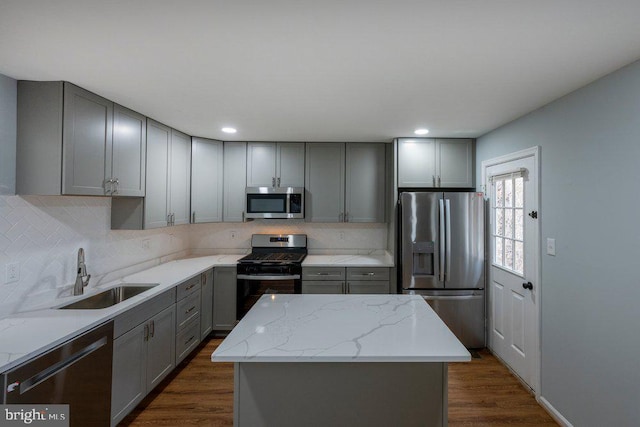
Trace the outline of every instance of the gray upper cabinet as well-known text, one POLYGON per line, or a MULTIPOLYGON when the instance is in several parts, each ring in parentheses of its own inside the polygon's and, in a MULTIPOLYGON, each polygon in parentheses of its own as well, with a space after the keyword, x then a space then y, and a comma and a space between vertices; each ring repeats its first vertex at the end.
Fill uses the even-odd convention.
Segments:
POLYGON ((306 150, 306 199, 305 216, 307 221, 316 222, 385 222, 386 168, 385 144, 379 143, 308 143, 306 150))
POLYGON ((222 222, 223 190, 223 142, 195 137, 192 139, 191 188, 191 223, 222 222))
POLYGON ((112 170, 110 179, 113 189, 113 195, 122 196, 143 197, 145 193, 146 167, 146 117, 138 113, 114 103, 114 120, 112 154, 112 170))
POLYGON ((304 187, 305 147, 304 143, 251 142, 247 144, 247 175, 246 186, 251 187, 304 187))
MULTIPOLYGON (((146 180, 147 190, 144 205, 144 228, 147 229, 189 223, 190 219, 190 183, 191 141, 190 137, 153 120, 149 119, 147 123, 147 175, 146 180)), ((112 218, 115 205, 112 204, 112 218)))
POLYGON ((169 205, 167 209, 171 216, 171 225, 189 224, 190 220, 190 193, 191 171, 191 137, 172 128, 171 133, 171 145, 169 163, 169 168, 170 172, 169 177, 170 188, 169 205))
POLYGON ((246 185, 247 151, 247 143, 243 142, 225 142, 223 160, 224 164, 223 205, 223 222, 240 222, 244 221, 245 198, 246 185))
POLYGON ((398 187, 415 188, 423 187, 428 188, 473 188, 473 139, 444 139, 422 138, 401 138, 397 140, 398 150, 398 187))
POLYGON ((469 188, 473 187, 473 139, 437 139, 439 151, 438 162, 438 175, 440 179, 439 187, 460 188, 469 188))
POLYGON ((103 195, 112 193, 112 183, 108 182, 112 164, 113 103, 105 99, 71 84, 64 83, 63 160, 63 170, 62 193, 77 195, 103 195))
POLYGON ((305 220, 312 222, 342 222, 344 214, 345 172, 345 143, 306 143, 305 179, 306 184, 305 205, 305 220))
POLYGON ((435 139, 427 138, 402 138, 398 140, 398 187, 436 187, 436 144, 435 139))
POLYGON ((346 148, 346 177, 345 208, 344 221, 349 222, 376 222, 380 223, 385 221, 386 170, 385 165, 385 145, 378 143, 347 143, 346 148))
POLYGON ((125 109, 104 98, 66 82, 42 82, 20 81, 18 85, 18 142, 17 147, 16 190, 18 194, 58 195, 62 194, 99 196, 106 195, 144 196, 144 181, 145 117, 125 109))
MULTIPOLYGON (((169 226, 168 203, 169 188, 168 175, 169 149, 171 141, 171 128, 161 124, 152 120, 148 120, 147 125, 147 153, 146 186, 146 196, 144 200, 144 224, 143 228, 148 229, 169 226)), ((115 205, 112 203, 112 218, 114 214, 115 205)))

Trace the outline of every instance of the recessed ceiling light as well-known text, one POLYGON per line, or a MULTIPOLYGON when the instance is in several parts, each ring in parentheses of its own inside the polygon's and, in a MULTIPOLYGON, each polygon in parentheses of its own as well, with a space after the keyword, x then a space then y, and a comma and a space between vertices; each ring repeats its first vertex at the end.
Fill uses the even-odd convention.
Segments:
POLYGON ((418 135, 425 135, 429 133, 429 130, 425 128, 415 129, 414 133, 418 135))
POLYGON ((221 129, 223 132, 232 134, 237 132, 238 131, 234 128, 230 127, 225 127, 221 129))

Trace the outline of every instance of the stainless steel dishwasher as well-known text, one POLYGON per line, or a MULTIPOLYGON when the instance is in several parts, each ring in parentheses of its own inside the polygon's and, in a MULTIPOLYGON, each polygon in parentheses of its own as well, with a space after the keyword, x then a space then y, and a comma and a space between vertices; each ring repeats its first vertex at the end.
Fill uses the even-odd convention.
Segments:
POLYGON ((70 426, 110 426, 110 418, 113 338, 113 321, 110 321, 64 343, 26 363, 4 373, 2 380, 4 385, 4 404, 68 404, 70 426))

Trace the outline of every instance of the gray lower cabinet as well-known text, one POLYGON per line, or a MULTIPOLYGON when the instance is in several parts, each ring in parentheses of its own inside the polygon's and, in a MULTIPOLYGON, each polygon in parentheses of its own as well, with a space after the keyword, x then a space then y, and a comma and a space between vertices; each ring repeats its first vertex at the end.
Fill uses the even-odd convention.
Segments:
POLYGON ((191 223, 197 223, 222 222, 223 190, 223 142, 201 138, 192 137, 191 162, 191 223))
POLYGON ((340 294, 345 293, 345 281, 330 281, 332 280, 320 281, 307 280, 302 282, 302 294, 340 294))
POLYGON ((212 332, 213 326, 213 268, 203 273, 201 279, 202 283, 201 292, 201 340, 203 340, 212 332))
POLYGON ((385 267, 374 267, 370 268, 362 267, 303 267, 302 276, 302 294, 341 294, 345 293, 354 294, 386 294, 390 293, 390 275, 389 268, 385 267))
POLYGON ((201 313, 201 303, 202 275, 198 275, 181 283, 177 287, 176 318, 176 333, 175 337, 176 353, 176 365, 180 362, 195 349, 200 342, 201 331, 200 327, 201 313))
POLYGON ((237 317, 236 302, 237 286, 236 267, 215 267, 213 277, 213 331, 230 331, 235 326, 237 317))
POLYGON ((17 194, 52 195, 68 194, 73 195, 102 196, 107 195, 144 196, 145 176, 146 118, 142 115, 115 104, 111 101, 67 82, 48 82, 18 81, 18 98, 16 188, 17 194))
POLYGON ((146 395, 152 389, 170 373, 175 366, 175 289, 160 295, 147 302, 116 317, 114 321, 114 336, 112 374, 111 413, 111 425, 114 426, 124 418, 146 395))
POLYGON ((245 211, 246 178, 247 158, 247 143, 243 142, 224 142, 223 169, 224 178, 223 179, 223 222, 243 222, 245 211))

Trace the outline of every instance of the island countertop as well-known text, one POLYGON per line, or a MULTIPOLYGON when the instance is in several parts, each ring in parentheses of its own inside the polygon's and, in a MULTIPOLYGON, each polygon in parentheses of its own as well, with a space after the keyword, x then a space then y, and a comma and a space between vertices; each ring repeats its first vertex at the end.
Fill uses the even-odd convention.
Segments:
POLYGON ((213 353, 211 361, 230 362, 441 362, 470 361, 470 354, 421 296, 409 295, 295 295, 275 294, 262 296, 247 314, 213 353))

